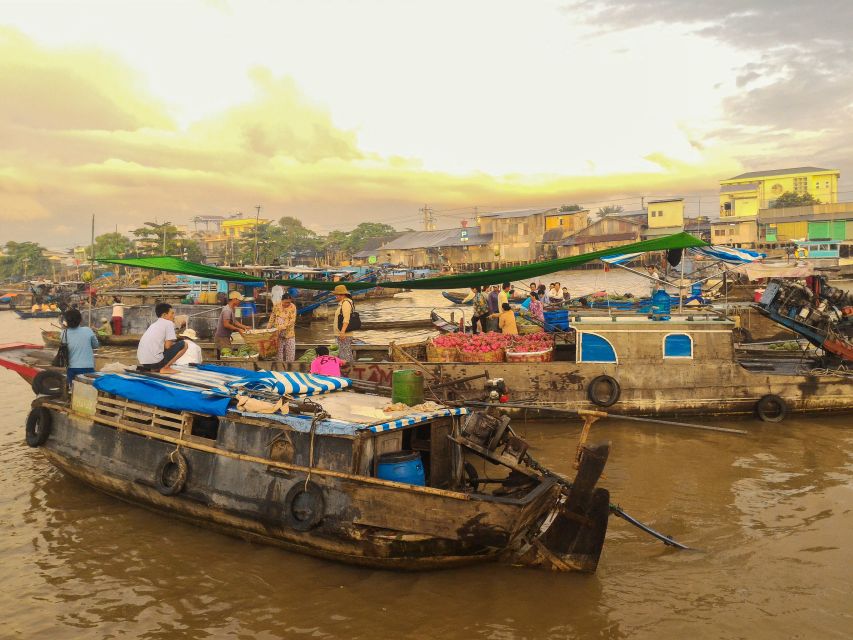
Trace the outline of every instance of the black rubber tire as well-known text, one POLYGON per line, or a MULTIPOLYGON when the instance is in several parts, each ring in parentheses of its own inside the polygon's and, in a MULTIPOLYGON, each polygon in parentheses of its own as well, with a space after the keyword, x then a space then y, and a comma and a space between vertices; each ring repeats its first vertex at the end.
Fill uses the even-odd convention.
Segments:
POLYGON ((787 415, 788 409, 784 400, 780 397, 774 394, 768 394, 759 399, 755 406, 756 414, 760 420, 765 422, 776 423, 782 422, 787 415))
POLYGON ((180 493, 183 489, 186 483, 189 471, 188 464, 184 456, 179 451, 173 451, 165 456, 159 464, 155 474, 155 486, 160 493, 165 496, 171 496, 180 493), (177 474, 172 478, 167 477, 171 467, 177 467, 177 474))
POLYGON ((621 394, 621 388, 618 382, 612 377, 608 375, 599 375, 591 380, 587 387, 587 395, 591 403, 603 408, 609 407, 617 402, 621 394), (606 383, 610 385, 610 391, 608 395, 602 396, 597 389, 601 383, 606 383))
POLYGON ((315 528, 321 521, 325 514, 325 500, 322 491, 319 486, 311 482, 297 481, 286 494, 284 502, 284 519, 287 525, 297 531, 304 532, 315 528))
POLYGON ((34 392, 38 395, 45 395, 55 397, 61 396, 63 392, 65 383, 65 376, 61 373, 57 371, 47 370, 42 370, 34 378, 31 385, 34 392))
POLYGON ((38 447, 44 444, 49 437, 51 431, 52 417, 48 408, 37 406, 32 408, 26 419, 25 438, 26 444, 31 447, 38 447))

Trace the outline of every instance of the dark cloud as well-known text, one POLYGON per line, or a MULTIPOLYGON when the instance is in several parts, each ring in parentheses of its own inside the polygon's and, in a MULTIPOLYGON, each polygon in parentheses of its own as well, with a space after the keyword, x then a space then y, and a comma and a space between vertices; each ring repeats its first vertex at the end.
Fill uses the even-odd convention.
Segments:
MULTIPOLYGON (((756 143, 766 149, 766 143, 774 138, 782 144, 793 137, 792 132, 810 133, 807 143, 799 136, 796 143, 785 150, 805 165, 807 160, 853 170, 853 165, 846 150, 853 141, 853 75, 848 71, 853 56, 853 3, 849 0, 713 0, 701 2, 690 0, 595 0, 591 2, 572 2, 567 6, 573 15, 582 14, 589 23, 604 31, 626 29, 656 24, 677 24, 700 36, 716 40, 748 53, 751 59, 736 71, 735 82, 738 92, 724 101, 725 114, 732 126, 726 133, 728 142, 740 144, 756 143)), ((765 159, 760 162, 766 166, 772 159, 765 159)))

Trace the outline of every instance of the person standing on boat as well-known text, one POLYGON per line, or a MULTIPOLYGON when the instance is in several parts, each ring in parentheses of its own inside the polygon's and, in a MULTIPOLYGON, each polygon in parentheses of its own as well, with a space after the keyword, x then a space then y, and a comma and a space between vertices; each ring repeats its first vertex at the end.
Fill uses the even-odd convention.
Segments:
POLYGON ((66 327, 60 340, 67 344, 68 354, 67 380, 69 387, 77 375, 95 372, 94 349, 98 348, 99 343, 95 334, 89 326, 80 326, 82 322, 82 313, 76 309, 70 309, 65 313, 66 327))
POLYGON ((532 292, 530 294, 530 302, 528 309, 532 317, 544 323, 544 308, 538 297, 538 293, 532 292))
POLYGON ((217 357, 219 357, 223 349, 230 349, 232 346, 232 336, 233 332, 243 333, 251 328, 237 321, 235 315, 235 310, 244 297, 238 292, 232 291, 229 295, 227 304, 222 309, 219 317, 216 331, 214 335, 214 340, 217 357))
POLYGON ((186 352, 174 363, 177 365, 182 365, 199 364, 203 362, 203 352, 201 347, 194 341, 198 339, 195 330, 187 328, 180 335, 186 346, 186 352))
POLYGON ((350 294, 345 285, 340 284, 336 286, 333 290, 338 306, 334 315, 334 329, 337 336, 338 352, 341 359, 347 362, 352 362, 353 358, 352 347, 353 337, 349 329, 351 316, 354 310, 354 303, 350 294))
POLYGON ((497 315, 500 309, 499 302, 498 285, 494 285, 489 288, 489 293, 487 297, 487 302, 489 310, 488 327, 488 331, 497 331, 497 315))
POLYGON ((113 303, 111 315, 112 333, 117 336, 122 334, 123 326, 124 306, 121 301, 121 297, 115 296, 113 298, 113 303))
POLYGON ((183 340, 177 340, 174 321, 175 311, 169 303, 158 303, 155 307, 155 313, 158 319, 148 327, 140 339, 137 351, 137 359, 142 368, 149 371, 155 371, 165 374, 178 373, 171 366, 186 352, 187 347, 183 340))
POLYGON ((489 304, 486 295, 482 292, 481 287, 471 287, 474 292, 473 303, 472 333, 477 335, 477 326, 479 322, 482 333, 488 332, 487 321, 490 314, 489 304))
POLYGON ((291 362, 295 360, 295 327, 297 315, 296 308, 289 293, 283 293, 280 300, 273 309, 267 327, 277 329, 278 346, 277 359, 283 362, 291 362))
POLYGON ((510 282, 504 282, 501 288, 501 290, 498 296, 498 309, 503 309, 503 304, 509 304, 509 297, 511 292, 512 286, 510 282))

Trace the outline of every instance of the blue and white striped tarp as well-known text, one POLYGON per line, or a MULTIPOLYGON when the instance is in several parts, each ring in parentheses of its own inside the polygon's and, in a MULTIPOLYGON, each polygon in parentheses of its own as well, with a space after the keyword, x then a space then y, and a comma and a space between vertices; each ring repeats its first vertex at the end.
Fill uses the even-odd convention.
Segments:
MULTIPOLYGON (((332 418, 319 421, 315 428, 315 434, 320 435, 332 435, 353 436, 360 431, 368 431, 376 433, 396 430, 447 416, 467 415, 470 410, 463 408, 446 408, 431 412, 412 414, 398 419, 371 425, 361 424, 332 418)), ((259 414, 232 409, 229 413, 283 423, 300 432, 307 433, 311 430, 311 417, 306 415, 274 414, 259 414)))
POLYGON ((270 371, 252 371, 206 364, 200 364, 196 369, 217 377, 218 381, 214 383, 224 390, 238 391, 242 389, 273 392, 279 395, 294 395, 311 396, 338 391, 351 386, 351 381, 346 378, 294 372, 270 371))
MULTIPOLYGON (((698 247, 694 247, 686 249, 690 253, 709 258, 729 264, 738 265, 751 263, 766 257, 766 254, 749 250, 723 246, 698 247)), ((613 255, 601 258, 601 261, 610 264, 622 265, 629 262, 644 254, 643 252, 630 253, 613 255)))
POLYGON ((469 410, 465 408, 446 408, 441 410, 425 413, 419 413, 413 414, 394 420, 366 427, 365 429, 374 432, 380 432, 389 431, 405 427, 443 417, 465 415, 469 414, 469 410))

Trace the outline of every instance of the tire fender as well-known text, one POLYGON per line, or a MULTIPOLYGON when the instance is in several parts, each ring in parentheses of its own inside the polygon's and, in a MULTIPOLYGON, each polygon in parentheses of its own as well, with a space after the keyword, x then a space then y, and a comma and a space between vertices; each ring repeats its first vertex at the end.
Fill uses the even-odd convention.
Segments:
POLYGON ((319 486, 312 482, 306 482, 299 480, 290 489, 284 498, 284 519, 288 526, 298 531, 309 531, 318 525, 325 515, 325 500, 322 491, 319 486))
POLYGON ((50 412, 47 408, 40 406, 35 406, 31 410, 27 417, 26 423, 25 436, 26 444, 31 447, 38 447, 44 444, 47 440, 51 432, 52 418, 50 412))
POLYGON ((155 473, 155 486, 160 493, 165 496, 171 496, 180 493, 183 489, 187 481, 189 469, 186 459, 179 451, 175 450, 166 455, 159 464, 155 473), (173 476, 171 473, 173 468, 177 468, 173 476))
POLYGON ((787 414, 788 410, 786 403, 782 398, 774 394, 767 394, 760 398, 755 405, 755 412, 759 419, 765 422, 776 423, 783 421, 787 414))
POLYGON ((33 379, 31 386, 34 392, 38 395, 44 395, 56 397, 62 395, 65 382, 65 376, 57 371, 47 370, 42 370, 33 379))
POLYGON ((616 379, 606 374, 597 376, 591 380, 587 387, 587 394, 589 401, 600 407, 606 408, 611 406, 617 402, 621 394, 621 387, 616 379), (610 386, 610 393, 601 393, 598 386, 604 386, 605 384, 610 386))

